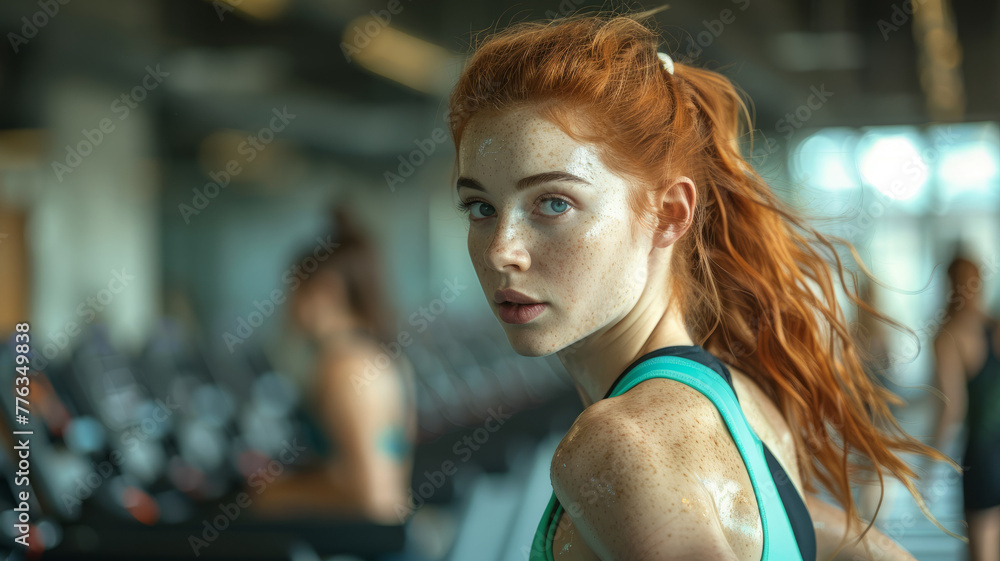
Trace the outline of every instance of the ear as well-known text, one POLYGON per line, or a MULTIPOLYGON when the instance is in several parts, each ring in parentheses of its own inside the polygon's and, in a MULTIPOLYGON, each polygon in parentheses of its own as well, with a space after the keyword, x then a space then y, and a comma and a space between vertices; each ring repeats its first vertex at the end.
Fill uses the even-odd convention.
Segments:
POLYGON ((668 185, 657 193, 653 202, 654 208, 657 213, 657 227, 653 242, 655 248, 666 248, 675 242, 685 233, 692 223, 697 192, 693 182, 689 177, 681 176, 672 179, 668 185))

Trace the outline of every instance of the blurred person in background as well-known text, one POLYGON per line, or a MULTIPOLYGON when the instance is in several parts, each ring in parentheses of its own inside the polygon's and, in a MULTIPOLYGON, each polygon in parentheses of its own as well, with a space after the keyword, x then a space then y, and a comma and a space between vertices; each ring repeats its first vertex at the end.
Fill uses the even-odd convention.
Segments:
POLYGON ((387 524, 402 523, 399 514, 409 503, 413 451, 417 428, 413 373, 411 365, 403 353, 392 351, 396 328, 387 305, 379 256, 372 241, 357 228, 344 206, 333 211, 334 233, 331 238, 335 246, 327 257, 316 258, 313 247, 303 252, 292 267, 301 283, 291 285, 290 311, 295 330, 309 342, 314 360, 301 392, 307 398, 304 414, 307 435, 329 459, 319 471, 291 474, 268 485, 254 505, 258 514, 271 515, 312 511, 325 511, 387 524))
POLYGON ((945 319, 934 339, 935 384, 945 397, 945 402, 938 412, 935 434, 935 444, 938 449, 951 450, 964 421, 966 436, 962 453, 964 509, 968 525, 970 561, 995 561, 1000 558, 1000 323, 983 309, 983 281, 978 266, 970 259, 958 254, 946 270, 950 283, 945 319))
MULTIPOLYGON (((455 174, 459 209, 468 214, 468 252, 485 295, 514 350, 523 356, 557 355, 569 373, 585 407, 555 451, 550 467, 552 492, 531 544, 529 560, 666 559, 729 560, 914 559, 888 536, 859 522, 851 490, 858 471, 846 461, 848 450, 868 458, 873 468, 898 478, 916 496, 915 472, 902 453, 950 459, 903 431, 888 412, 888 391, 874 384, 865 371, 836 298, 834 282, 845 274, 841 263, 833 273, 826 254, 831 243, 778 197, 740 154, 740 124, 751 125, 747 105, 725 75, 674 60, 660 49, 658 35, 643 22, 653 10, 639 14, 574 15, 550 22, 521 22, 480 41, 450 96, 449 124, 457 155, 455 174), (831 492, 843 509, 816 496, 820 484, 831 492)), ((854 304, 879 314, 844 285, 854 304)), ((924 506, 923 513, 947 532, 924 506)))

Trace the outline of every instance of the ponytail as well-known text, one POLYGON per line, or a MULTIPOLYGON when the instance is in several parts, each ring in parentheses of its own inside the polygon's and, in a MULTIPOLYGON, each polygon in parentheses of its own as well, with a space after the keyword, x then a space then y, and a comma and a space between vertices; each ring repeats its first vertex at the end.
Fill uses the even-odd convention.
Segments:
POLYGON ((853 454, 868 461, 884 487, 883 473, 889 472, 907 488, 925 515, 947 534, 964 539, 943 527, 929 511, 912 481, 916 474, 899 453, 913 453, 948 462, 957 470, 962 470, 953 460, 905 432, 891 413, 887 403, 902 404, 903 400, 873 380, 865 369, 866 351, 858 347, 836 298, 835 286, 838 282, 850 301, 869 316, 915 335, 913 331, 874 309, 859 294, 857 273, 846 271, 835 246, 845 246, 865 275, 872 277, 850 241, 824 235, 807 225, 804 215, 788 207, 744 159, 732 140, 738 137, 736 113, 751 122, 745 102, 724 76, 705 70, 679 65, 678 95, 691 99, 693 118, 701 124, 692 128, 703 136, 701 162, 693 181, 708 193, 690 235, 678 242, 684 257, 673 264, 678 293, 686 296, 684 316, 693 322, 688 328, 707 350, 747 371, 779 407, 792 430, 805 489, 815 493, 817 480, 843 505, 850 521, 858 522, 858 513, 851 494, 853 454))

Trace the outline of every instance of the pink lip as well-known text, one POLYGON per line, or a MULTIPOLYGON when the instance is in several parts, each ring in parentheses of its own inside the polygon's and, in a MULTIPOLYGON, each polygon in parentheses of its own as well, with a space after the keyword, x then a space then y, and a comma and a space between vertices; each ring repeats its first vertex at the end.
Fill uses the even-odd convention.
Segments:
POLYGON ((536 299, 535 299, 515 290, 507 288, 509 289, 497 290, 494 293, 494 302, 500 304, 507 302, 517 304, 532 304, 541 303, 536 299))
POLYGON ((545 303, 518 304, 510 302, 504 302, 499 305, 499 315, 502 321, 512 324, 523 324, 530 321, 542 313, 546 307, 545 303))

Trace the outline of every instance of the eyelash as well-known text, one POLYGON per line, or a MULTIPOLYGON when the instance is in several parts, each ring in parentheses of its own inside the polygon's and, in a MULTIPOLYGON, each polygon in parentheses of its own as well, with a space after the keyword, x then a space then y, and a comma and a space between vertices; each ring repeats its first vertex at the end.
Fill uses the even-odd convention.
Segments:
POLYGON ((472 204, 478 201, 475 199, 471 199, 468 201, 458 201, 456 207, 460 212, 465 213, 470 212, 472 204))
MULTIPOLYGON (((457 210, 465 214, 469 213, 473 204, 477 202, 481 202, 488 205, 489 203, 480 199, 470 199, 467 201, 460 200, 456 205, 457 210)), ((571 202, 561 197, 555 196, 543 197, 536 202, 544 202, 552 200, 558 200, 563 202, 570 208, 574 207, 571 202)), ((564 212, 557 215, 547 215, 553 219, 566 213, 564 212)), ((478 221, 482 219, 474 219, 478 221)))

